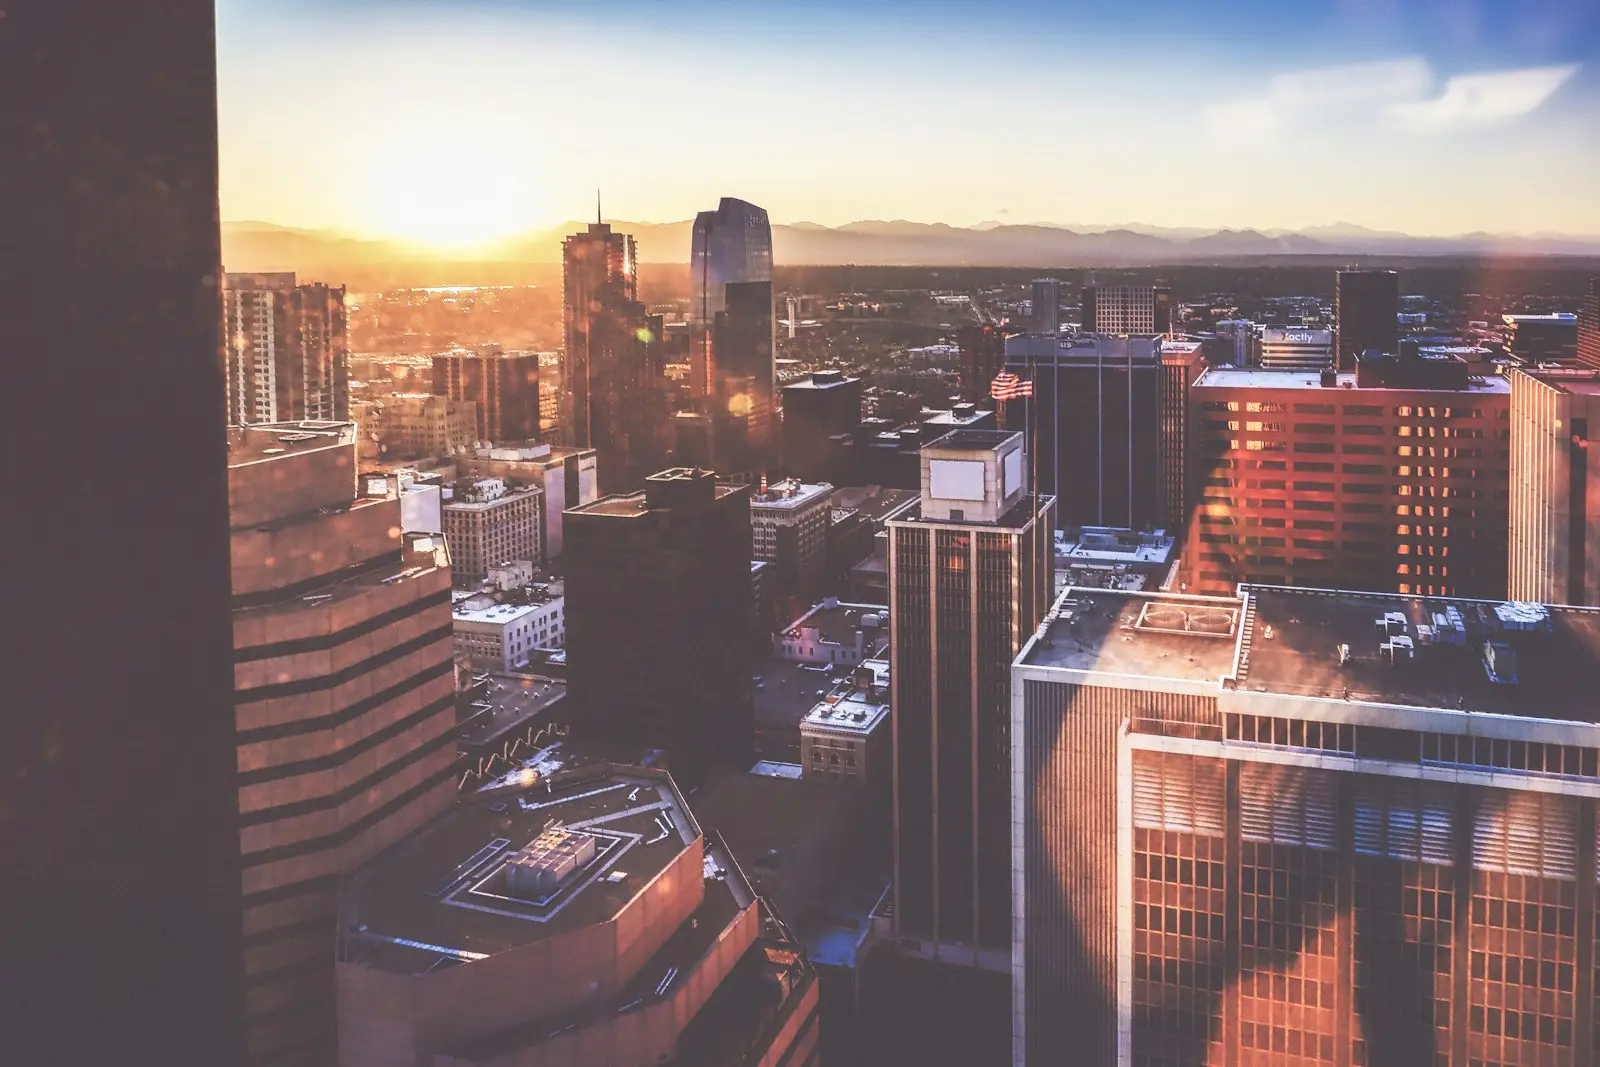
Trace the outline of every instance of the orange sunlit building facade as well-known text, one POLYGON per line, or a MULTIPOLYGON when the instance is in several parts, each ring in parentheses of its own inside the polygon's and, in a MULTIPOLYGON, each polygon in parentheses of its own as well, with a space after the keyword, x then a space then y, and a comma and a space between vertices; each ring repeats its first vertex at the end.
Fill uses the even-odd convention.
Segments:
POLYGON ((1503 597, 1506 593, 1510 388, 1504 377, 1470 377, 1460 361, 1387 357, 1362 361, 1357 374, 1220 369, 1207 370, 1191 388, 1192 464, 1197 497, 1187 531, 1181 580, 1191 593, 1229 593, 1242 581, 1325 588, 1335 587, 1431 596, 1503 597))

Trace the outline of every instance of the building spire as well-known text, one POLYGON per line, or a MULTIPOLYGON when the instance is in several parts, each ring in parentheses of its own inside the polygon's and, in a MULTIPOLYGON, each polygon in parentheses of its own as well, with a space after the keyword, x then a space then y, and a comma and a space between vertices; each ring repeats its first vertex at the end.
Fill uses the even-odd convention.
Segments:
POLYGON ((601 211, 601 191, 597 187, 596 196, 597 215, 596 218, 597 225, 602 223, 603 219, 601 211))

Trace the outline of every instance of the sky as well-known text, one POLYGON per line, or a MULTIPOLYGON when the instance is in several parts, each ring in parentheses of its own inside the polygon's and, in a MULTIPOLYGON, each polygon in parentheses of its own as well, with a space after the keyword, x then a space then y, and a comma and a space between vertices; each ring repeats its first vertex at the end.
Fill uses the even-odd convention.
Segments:
POLYGON ((686 219, 728 194, 765 206, 776 223, 903 219, 966 226, 985 221, 1292 229, 1343 222, 1422 235, 1474 232, 1600 234, 1600 4, 1590 0, 1099 0, 856 0, 218 0, 222 217, 461 247, 592 216, 598 187, 606 218, 659 222, 686 219))

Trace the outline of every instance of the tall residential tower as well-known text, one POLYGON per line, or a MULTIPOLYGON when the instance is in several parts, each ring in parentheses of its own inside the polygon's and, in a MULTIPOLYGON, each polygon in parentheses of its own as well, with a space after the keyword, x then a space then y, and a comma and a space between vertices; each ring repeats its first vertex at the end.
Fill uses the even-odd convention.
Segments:
POLYGON ((297 284, 295 273, 225 274, 223 287, 227 420, 232 425, 258 424, 307 419, 342 421, 349 418, 349 355, 344 304, 345 288, 316 283, 297 284))

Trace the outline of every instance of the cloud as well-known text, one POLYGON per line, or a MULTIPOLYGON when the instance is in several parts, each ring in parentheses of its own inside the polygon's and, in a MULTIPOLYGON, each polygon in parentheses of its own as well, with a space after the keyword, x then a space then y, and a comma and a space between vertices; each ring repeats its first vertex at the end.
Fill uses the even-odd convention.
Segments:
POLYGON ((1482 125, 1529 114, 1540 106, 1578 71, 1578 64, 1455 76, 1447 80, 1442 94, 1434 99, 1394 105, 1388 111, 1392 117, 1417 130, 1433 131, 1463 126, 1482 125))
POLYGON ((1424 58, 1410 57, 1284 73, 1272 78, 1261 93, 1211 105, 1203 112, 1206 125, 1220 141, 1250 141, 1285 132, 1298 124, 1340 118, 1363 120, 1387 119, 1409 129, 1435 131, 1502 120, 1531 113, 1577 71, 1577 64, 1452 76, 1435 97, 1436 74, 1424 58))

